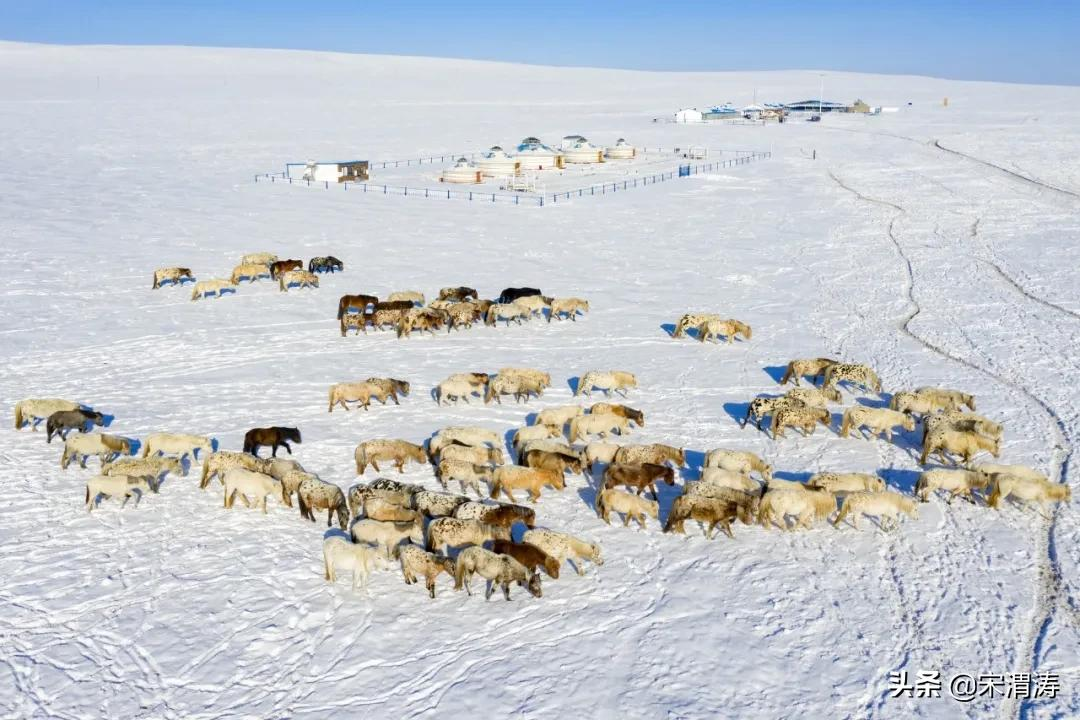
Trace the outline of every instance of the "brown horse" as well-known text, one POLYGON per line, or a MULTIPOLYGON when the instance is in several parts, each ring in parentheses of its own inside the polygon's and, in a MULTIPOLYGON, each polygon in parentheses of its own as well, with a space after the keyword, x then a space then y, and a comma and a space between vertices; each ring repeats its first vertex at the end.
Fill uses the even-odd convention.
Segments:
POLYGON ((303 260, 293 259, 281 260, 273 262, 270 266, 271 279, 277 279, 284 272, 292 270, 303 270, 303 260))
POLYGON ((613 488, 619 485, 624 485, 637 491, 637 495, 641 495, 646 489, 651 490, 655 499, 659 499, 655 481, 661 480, 670 486, 674 484, 674 470, 666 465, 647 463, 638 464, 624 463, 613 463, 606 468, 603 477, 603 489, 613 488))
POLYGON ((243 452, 258 456, 258 451, 261 446, 272 446, 272 456, 276 458, 276 449, 282 445, 291 456, 291 449, 287 441, 301 443, 301 434, 297 428, 275 426, 267 428, 256 428, 248 431, 244 436, 243 452))
POLYGON ((356 295, 345 295, 340 298, 339 303, 337 317, 339 320, 348 312, 352 309, 356 309, 359 313, 365 313, 368 304, 378 304, 378 297, 371 295, 358 294, 356 295))

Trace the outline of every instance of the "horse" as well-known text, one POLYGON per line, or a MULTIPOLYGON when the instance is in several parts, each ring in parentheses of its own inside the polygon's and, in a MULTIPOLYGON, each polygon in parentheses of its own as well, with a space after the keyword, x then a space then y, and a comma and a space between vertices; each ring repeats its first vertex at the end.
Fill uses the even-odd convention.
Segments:
POLYGON ((501 293, 498 299, 499 304, 508 304, 521 297, 536 296, 542 296, 541 290, 534 288, 523 287, 521 288, 505 288, 501 293))
POLYGON ((288 260, 281 260, 273 262, 270 266, 270 274, 272 279, 278 279, 282 273, 292 270, 303 270, 303 260, 293 259, 288 260))
POLYGON ((86 433, 87 422, 97 426, 104 426, 104 417, 102 413, 85 409, 58 411, 49 416, 46 423, 47 431, 47 443, 50 443, 54 434, 65 440, 70 430, 76 430, 81 433, 86 433))
POLYGON ((329 272, 332 274, 336 271, 343 271, 344 267, 343 262, 339 259, 333 256, 319 256, 311 259, 308 264, 308 271, 314 273, 322 273, 329 272))
POLYGON ((276 457, 276 451, 279 446, 283 446, 290 455, 292 454, 288 441, 301 443, 301 434, 297 428, 276 426, 267 428, 257 428, 249 430, 244 436, 243 452, 258 456, 258 451, 261 446, 272 446, 272 457, 276 457))
POLYGON ((345 295, 340 298, 338 308, 337 319, 341 319, 346 313, 353 309, 361 313, 365 312, 368 305, 378 303, 378 297, 371 295, 358 294, 356 295, 345 295))

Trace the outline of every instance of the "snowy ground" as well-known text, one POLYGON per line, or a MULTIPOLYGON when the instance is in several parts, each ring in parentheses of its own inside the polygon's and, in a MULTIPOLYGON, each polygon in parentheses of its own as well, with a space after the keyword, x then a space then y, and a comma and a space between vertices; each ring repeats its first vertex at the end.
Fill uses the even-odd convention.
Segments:
MULTIPOLYGON (((569 401, 570 379, 591 368, 632 369, 642 383, 629 402, 647 412, 648 426, 632 439, 683 445, 697 462, 709 447, 759 450, 789 479, 823 469, 881 472, 894 487, 909 492, 917 474, 914 433, 891 444, 842 439, 833 432, 775 442, 735 421, 756 393, 774 391, 780 366, 793 357, 831 354, 876 366, 888 391, 938 383, 976 392, 980 411, 1007 424, 1003 461, 1032 464, 1071 484, 1079 417, 1080 284, 1075 283, 1080 174, 1075 162, 1080 90, 830 73, 827 95, 904 108, 895 116, 828 118, 819 125, 678 127, 650 122, 680 106, 804 97, 818 85, 816 73, 655 74, 266 51, 68 48, 4 44, 0 46, 0 128, 5 139, 0 231, 8 268, 0 298, 4 406, 32 396, 70 396, 116 416, 110 431, 136 437, 162 430, 209 433, 236 450, 247 427, 295 423, 304 433, 296 458, 344 488, 354 482, 350 453, 359 440, 385 436, 420 440, 444 424, 477 424, 508 431, 537 408, 569 401), (772 160, 594 200, 540 208, 334 193, 250 182, 253 174, 302 157, 414 157, 533 134, 554 138, 570 132, 658 146, 693 144, 773 150, 772 160), (436 289, 461 283, 492 296, 509 284, 590 298, 594 311, 578 323, 541 323, 398 341, 388 334, 339 338, 333 311, 342 292, 436 289), (153 267, 188 264, 201 277, 227 274, 240 254, 259 249, 287 256, 338 255, 348 268, 315 291, 283 294, 265 282, 218 301, 191 303, 185 290, 149 290, 153 267), (427 391, 449 373, 508 365, 540 366, 557 381, 541 404, 436 408, 427 391), (416 390, 398 407, 326 414, 327 385, 370 375, 406 377, 416 390), (688 309, 723 312, 752 324, 753 341, 725 347, 672 340, 663 327, 688 309)), ((453 593, 444 576, 435 602, 390 570, 374 575, 369 597, 322 580, 320 550, 324 529, 275 504, 268 515, 222 508, 219 491, 201 492, 192 478, 171 481, 138 508, 82 510, 84 471, 58 469, 59 447, 11 426, 0 436, 0 717, 318 717, 337 714, 644 717, 1063 718, 1080 714, 1080 628, 1077 601, 1080 529, 1071 506, 1044 522, 1031 512, 932 502, 895 534, 823 528, 786 535, 737 525, 735 541, 604 526, 590 510, 594 492, 579 478, 536 506, 542 523, 601 543, 606 565, 546 584, 540 601, 516 591, 512 602, 453 593), (890 671, 1002 672, 1060 672, 1062 689, 1056 701, 893 699, 886 693, 890 671)), ((413 467, 405 478, 433 485, 429 470, 413 467)), ((678 489, 663 487, 662 517, 678 489)))

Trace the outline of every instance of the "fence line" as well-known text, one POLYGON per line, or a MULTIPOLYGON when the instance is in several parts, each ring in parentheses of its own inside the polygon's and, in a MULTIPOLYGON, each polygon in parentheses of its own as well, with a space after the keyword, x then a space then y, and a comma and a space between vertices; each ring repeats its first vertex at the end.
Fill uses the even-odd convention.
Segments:
MULTIPOLYGON (((732 158, 697 164, 682 164, 675 170, 639 176, 627 180, 615 181, 554 193, 536 195, 517 193, 512 194, 450 188, 422 188, 373 183, 345 182, 338 183, 345 191, 430 198, 465 199, 470 201, 497 202, 541 207, 578 197, 601 195, 653 185, 671 180, 744 164, 771 157, 771 151, 726 151, 737 155, 732 158)), ((314 181, 290 177, 285 172, 255 174, 254 179, 256 183, 261 181, 280 182, 310 187, 322 184, 326 190, 331 186, 330 181, 314 181)))
MULTIPOLYGON (((477 152, 450 153, 399 160, 391 160, 369 161, 369 168, 374 169, 380 169, 416 166, 427 164, 445 164, 449 162, 454 162, 459 158, 463 157, 471 161, 476 159, 481 153, 477 152)), ((683 148, 655 148, 641 147, 637 148, 641 153, 679 154, 688 150, 690 146, 683 148)), ((721 149, 715 150, 709 149, 709 153, 732 153, 738 156, 753 155, 758 151, 744 150, 729 150, 721 149)), ((300 166, 304 163, 288 163, 286 164, 300 166)), ((279 175, 288 177, 287 171, 279 175)))

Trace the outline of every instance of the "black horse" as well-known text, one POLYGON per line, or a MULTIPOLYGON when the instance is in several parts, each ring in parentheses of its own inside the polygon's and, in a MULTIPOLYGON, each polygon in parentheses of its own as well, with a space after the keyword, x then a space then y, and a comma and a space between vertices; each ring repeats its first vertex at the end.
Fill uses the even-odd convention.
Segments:
POLYGON ((67 411, 59 411, 52 414, 48 417, 46 425, 47 429, 47 442, 51 444, 51 438, 56 435, 65 440, 68 433, 72 430, 76 430, 81 433, 86 432, 87 422, 100 427, 104 425, 104 417, 101 413, 91 410, 78 409, 67 411))
POLYGON ((275 426, 267 428, 257 428, 250 430, 245 434, 243 448, 243 452, 258 456, 258 449, 263 446, 272 446, 272 456, 276 457, 277 448, 282 445, 291 456, 292 452, 288 442, 301 443, 301 434, 297 428, 275 426))
POLYGON ((343 271, 344 267, 341 260, 333 256, 324 256, 320 257, 315 257, 310 260, 308 266, 308 271, 314 273, 323 273, 328 272, 333 273, 336 271, 343 271))
POLYGON ((508 304, 519 298, 531 296, 539 296, 543 294, 539 289, 523 287, 524 288, 505 288, 500 295, 498 301, 501 304, 508 304))

